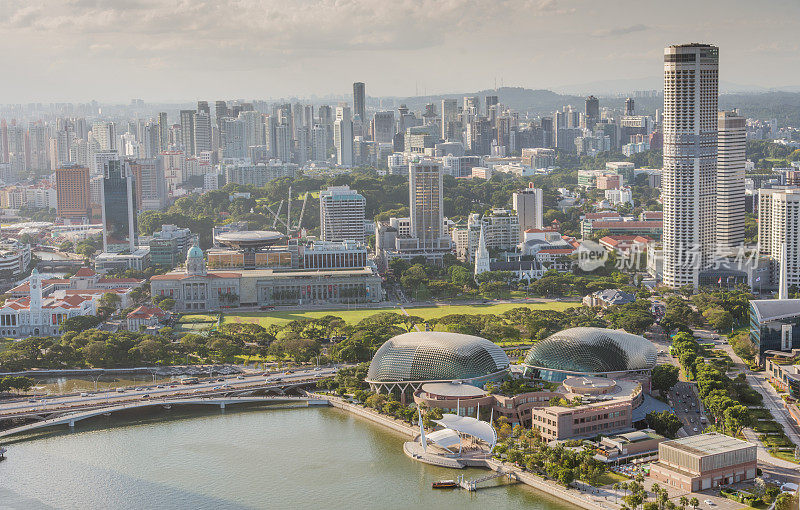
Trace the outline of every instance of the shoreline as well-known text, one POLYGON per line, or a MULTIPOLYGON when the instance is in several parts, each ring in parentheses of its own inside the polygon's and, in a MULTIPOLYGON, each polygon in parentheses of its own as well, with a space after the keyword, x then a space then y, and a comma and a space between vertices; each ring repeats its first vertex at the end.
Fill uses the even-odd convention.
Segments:
MULTIPOLYGON (((507 473, 516 480, 546 495, 586 510, 605 510, 620 508, 611 501, 605 501, 606 505, 599 503, 587 501, 582 496, 586 493, 572 489, 564 488, 508 463, 498 461, 492 458, 485 459, 480 462, 473 462, 466 463, 459 468, 449 465, 414 458, 414 460, 439 467, 445 467, 453 469, 462 469, 466 467, 484 467, 496 472, 501 470, 507 473)), ((320 394, 313 394, 314 396, 327 398, 330 406, 363 418, 400 433, 414 440, 420 435, 416 428, 372 410, 345 401, 339 397, 320 394)), ((412 457, 404 446, 404 453, 410 458, 412 457)))

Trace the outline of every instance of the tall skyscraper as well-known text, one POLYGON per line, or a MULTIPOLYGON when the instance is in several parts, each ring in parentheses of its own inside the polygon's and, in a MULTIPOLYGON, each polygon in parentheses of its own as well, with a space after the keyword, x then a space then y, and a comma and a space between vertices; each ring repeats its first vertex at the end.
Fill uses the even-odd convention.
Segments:
POLYGON ((194 155, 197 155, 203 152, 212 150, 212 126, 210 114, 203 110, 199 110, 194 117, 194 155))
POLYGON ((89 168, 77 165, 67 165, 55 171, 56 181, 57 217, 65 219, 78 220, 90 217, 90 197, 89 168))
POLYGON ((716 242, 719 249, 732 249, 742 245, 744 241, 745 219, 745 179, 746 119, 730 111, 720 111, 718 118, 718 144, 716 197, 716 242))
POLYGON ((137 210, 160 210, 166 207, 167 201, 167 191, 162 159, 160 158, 153 158, 151 159, 138 159, 134 161, 126 162, 133 177, 135 186, 134 191, 134 200, 137 210))
POLYGON ((591 130, 598 121, 599 121, 600 117, 599 100, 595 96, 591 95, 585 99, 585 110, 586 128, 591 130))
POLYGON ((167 112, 160 112, 158 115, 158 139, 159 143, 158 152, 167 151, 169 144, 169 131, 170 127, 168 123, 167 112))
POLYGON ((311 129, 311 159, 314 161, 326 161, 328 156, 327 145, 327 133, 324 127, 317 124, 311 129))
POLYGON ((800 286, 800 188, 789 186, 780 186, 771 188, 763 188, 758 190, 758 245, 761 254, 769 257, 771 265, 771 281, 773 285, 779 286, 781 277, 785 278, 787 287, 800 286), (780 275, 783 268, 784 274, 780 275))
POLYGON ((534 188, 531 182, 528 187, 513 193, 512 196, 512 205, 518 216, 520 231, 520 241, 524 232, 529 229, 541 229, 543 226, 543 189, 534 188))
POLYGON ((275 146, 272 152, 273 156, 285 163, 290 163, 292 159, 291 154, 291 134, 289 125, 283 123, 275 126, 275 146))
POLYGON ((180 121, 182 144, 184 152, 188 155, 195 155, 195 118, 196 112, 193 110, 180 110, 180 121))
POLYGON ((698 288, 700 271, 709 266, 712 261, 716 231, 715 226, 718 90, 718 47, 702 44, 687 44, 667 47, 664 52, 664 87, 662 199, 663 203, 663 282, 674 289, 688 284, 698 288))
POLYGON ((337 163, 342 166, 349 167, 353 165, 353 127, 350 110, 349 106, 340 106, 336 108, 336 119, 334 123, 334 144, 336 148, 337 159, 337 163))
POLYGON ((410 230, 411 237, 418 238, 420 249, 438 249, 442 237, 446 237, 444 230, 443 201, 443 174, 441 166, 435 161, 423 159, 417 162, 409 163, 410 230))
POLYGON ((458 101, 455 99, 443 99, 441 103, 441 138, 445 140, 457 140, 456 134, 460 135, 460 130, 458 134, 454 132, 453 125, 458 121, 458 101))
POLYGON ((247 156, 244 121, 227 117, 222 119, 220 132, 221 132, 220 146, 221 152, 221 157, 226 158, 244 158, 247 156))
POLYGON ((364 197, 354 190, 346 186, 332 186, 320 191, 320 218, 321 240, 326 241, 351 241, 364 242, 365 236, 364 222, 366 201, 364 197))
POLYGON ((365 84, 362 82, 354 82, 353 85, 353 114, 359 116, 362 122, 364 122, 366 118, 365 115, 365 84))
POLYGON ((375 112, 372 122, 372 136, 374 141, 381 143, 392 143, 395 133, 395 119, 393 110, 375 112))
POLYGON ((134 179, 128 166, 120 159, 107 161, 104 166, 103 197, 102 212, 104 252, 129 250, 132 254, 136 247, 136 206, 134 202, 134 179))

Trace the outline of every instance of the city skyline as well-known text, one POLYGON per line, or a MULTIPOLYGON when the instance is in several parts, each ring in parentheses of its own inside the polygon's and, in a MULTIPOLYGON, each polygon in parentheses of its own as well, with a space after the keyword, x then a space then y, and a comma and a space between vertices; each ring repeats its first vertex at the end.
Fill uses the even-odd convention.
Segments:
POLYGON ((501 85, 583 92, 610 86, 607 82, 631 82, 631 89, 645 88, 660 76, 657 56, 665 45, 694 41, 720 46, 721 84, 755 89, 800 86, 800 72, 793 64, 798 49, 792 31, 800 6, 788 0, 775 0, 766 5, 717 1, 692 4, 686 1, 643 8, 624 0, 600 4, 578 0, 543 0, 503 3, 501 9, 482 0, 379 5, 356 1, 343 5, 324 2, 302 2, 285 5, 272 2, 217 3, 210 7, 201 3, 158 4, 143 0, 139 2, 74 2, 35 6, 13 0, 5 0, 4 10, 10 14, 0 24, 7 47, 3 64, 17 78, 0 86, 2 103, 41 101, 126 101, 135 96, 152 102, 205 97, 302 97, 331 94, 350 95, 353 81, 367 82, 367 95, 400 97, 489 89, 501 85), (86 74, 83 70, 103 69, 104 73, 86 74), (687 19, 683 14, 690 5, 693 15, 687 19), (400 71, 413 64, 414 72, 400 71))

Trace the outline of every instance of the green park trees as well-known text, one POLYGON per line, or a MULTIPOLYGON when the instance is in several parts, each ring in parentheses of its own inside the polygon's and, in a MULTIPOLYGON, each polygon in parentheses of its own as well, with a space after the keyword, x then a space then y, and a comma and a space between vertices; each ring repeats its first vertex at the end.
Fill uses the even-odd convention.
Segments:
POLYGON ((658 390, 662 395, 673 388, 678 381, 679 371, 678 367, 670 364, 665 364, 654 367, 651 373, 651 380, 653 388, 658 390))

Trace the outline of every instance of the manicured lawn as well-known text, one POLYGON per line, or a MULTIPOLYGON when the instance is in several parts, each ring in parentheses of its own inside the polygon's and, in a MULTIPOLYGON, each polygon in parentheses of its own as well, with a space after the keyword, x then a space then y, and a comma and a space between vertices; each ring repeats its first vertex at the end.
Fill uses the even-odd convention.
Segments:
POLYGON ((782 459, 791 462, 796 463, 800 463, 794 456, 794 452, 787 450, 778 450, 774 452, 770 450, 770 454, 774 457, 782 459))
MULTIPOLYGON (((388 307, 386 308, 350 310, 256 312, 233 314, 235 313, 225 314, 224 323, 254 323, 266 327, 273 324, 282 324, 294 320, 309 318, 319 318, 329 315, 337 316, 349 323, 356 323, 363 319, 382 312, 391 312, 403 314, 399 307, 388 307)), ((581 305, 577 303, 557 302, 543 303, 519 304, 513 303, 470 305, 452 305, 406 308, 408 314, 427 320, 453 314, 501 314, 514 308, 525 307, 540 310, 555 310, 560 311, 581 305)))
POLYGON ((614 483, 627 481, 630 479, 623 475, 609 471, 605 473, 601 476, 599 481, 596 486, 604 486, 614 484, 614 483))

